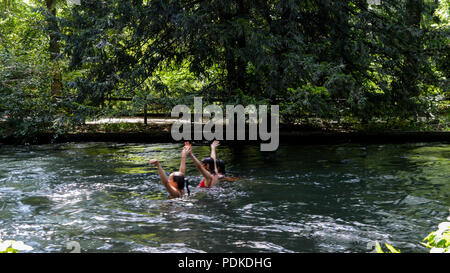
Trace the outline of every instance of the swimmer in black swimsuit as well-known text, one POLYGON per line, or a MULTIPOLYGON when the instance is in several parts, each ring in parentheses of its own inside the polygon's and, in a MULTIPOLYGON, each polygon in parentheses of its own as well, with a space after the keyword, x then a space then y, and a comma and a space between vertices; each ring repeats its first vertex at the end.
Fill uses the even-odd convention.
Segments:
POLYGON ((188 150, 190 150, 190 146, 186 146, 186 142, 181 154, 181 160, 180 167, 178 172, 174 172, 167 176, 157 159, 151 159, 149 163, 157 166, 160 177, 162 182, 169 194, 170 198, 176 198, 184 196, 184 190, 185 184, 189 196, 190 193, 188 182, 185 178, 185 163, 186 155, 188 154, 188 150))

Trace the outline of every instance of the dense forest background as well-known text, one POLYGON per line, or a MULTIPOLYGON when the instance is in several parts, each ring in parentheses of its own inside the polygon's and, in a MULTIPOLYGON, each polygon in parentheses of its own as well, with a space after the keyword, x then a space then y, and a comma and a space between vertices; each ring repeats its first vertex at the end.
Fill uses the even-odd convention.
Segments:
POLYGON ((74 130, 86 121, 103 116, 136 116, 145 109, 152 113, 169 113, 173 106, 180 103, 191 105, 195 96, 202 96, 204 103, 229 104, 276 104, 280 106, 281 122, 285 124, 306 124, 321 121, 332 121, 336 124, 349 124, 360 131, 373 125, 385 129, 412 126, 419 129, 449 130, 450 14, 450 0, 344 1, 320 0, 207 0, 81 0, 79 5, 63 0, 0 0, 0 136, 27 140, 44 131, 59 134, 74 130))

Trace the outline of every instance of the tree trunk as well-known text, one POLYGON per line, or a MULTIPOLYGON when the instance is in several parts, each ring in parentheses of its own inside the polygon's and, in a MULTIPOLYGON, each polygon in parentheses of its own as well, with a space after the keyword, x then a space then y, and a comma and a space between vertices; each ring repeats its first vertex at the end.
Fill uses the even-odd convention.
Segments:
MULTIPOLYGON (((237 74, 236 76, 237 88, 244 92, 246 91, 246 73, 247 63, 242 56, 242 52, 246 49, 246 42, 245 31, 246 30, 242 29, 242 33, 237 37, 236 42, 237 47, 240 54, 237 57, 237 74)), ((244 0, 238 0, 237 3, 238 10, 237 11, 237 16, 239 19, 243 19, 247 22, 248 8, 244 0)))
MULTIPOLYGON (((49 35, 50 39, 49 46, 50 59, 52 60, 53 64, 52 83, 51 88, 51 92, 53 96, 60 96, 61 94, 62 87, 61 74, 57 57, 60 53, 60 47, 58 39, 56 33, 58 30, 58 26, 56 21, 52 18, 48 20, 50 33, 49 35)), ((46 0, 46 6, 48 11, 52 16, 52 17, 56 16, 56 0, 46 0)))
MULTIPOLYGON (((407 42, 409 46, 409 50, 406 54, 404 66, 405 66, 404 72, 402 76, 402 81, 404 86, 407 90, 410 96, 415 97, 419 95, 420 91, 417 84, 419 73, 418 69, 419 65, 419 59, 418 55, 421 49, 421 41, 415 37, 410 33, 408 33, 407 42)), ((422 18, 423 6, 424 5, 423 0, 408 0, 406 4, 406 9, 405 22, 406 26, 412 29, 420 30, 420 23, 422 18)))
MULTIPOLYGON (((233 90, 239 89, 244 92, 246 88, 246 72, 247 64, 244 58, 241 56, 243 51, 246 47, 245 31, 243 29, 240 35, 235 33, 225 45, 225 59, 227 74, 227 83, 229 91, 229 95, 232 95, 233 90)), ((223 22, 228 23, 228 20, 233 20, 242 19, 247 20, 248 9, 245 4, 244 0, 236 0, 237 8, 237 12, 234 14, 224 14, 223 18, 223 22)))
POLYGON ((225 56, 227 75, 227 84, 229 91, 229 96, 233 90, 237 88, 236 79, 236 66, 234 57, 233 50, 229 44, 229 48, 225 48, 225 56))

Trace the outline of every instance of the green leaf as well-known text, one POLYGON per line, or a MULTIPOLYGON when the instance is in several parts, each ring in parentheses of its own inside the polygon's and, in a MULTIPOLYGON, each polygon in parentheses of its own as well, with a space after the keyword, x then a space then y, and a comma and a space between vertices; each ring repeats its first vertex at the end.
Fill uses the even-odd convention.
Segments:
POLYGON ((376 248, 376 252, 379 253, 384 253, 382 249, 380 244, 379 244, 377 240, 375 243, 376 248))
POLYGON ((386 247, 392 252, 390 253, 399 253, 401 252, 393 247, 393 246, 386 243, 385 242, 386 247))

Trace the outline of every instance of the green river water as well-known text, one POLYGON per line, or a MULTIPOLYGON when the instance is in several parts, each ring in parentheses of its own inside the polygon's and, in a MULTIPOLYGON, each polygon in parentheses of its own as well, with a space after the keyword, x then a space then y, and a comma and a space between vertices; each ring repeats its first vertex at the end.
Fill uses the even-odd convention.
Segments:
MULTIPOLYGON (((33 247, 35 252, 71 252, 68 243, 77 242, 82 252, 372 252, 373 241, 386 242, 404 252, 428 252, 420 244, 421 240, 449 216, 450 200, 450 144, 431 143, 371 145, 350 144, 344 145, 281 145, 276 152, 259 152, 259 146, 219 146, 218 157, 225 160, 229 174, 242 178, 236 182, 223 182, 217 188, 205 189, 197 187, 201 177, 191 160, 187 159, 187 175, 191 184, 191 196, 178 199, 169 199, 154 167, 147 163, 152 158, 158 158, 166 172, 174 172, 179 165, 182 144, 80 143, 68 143, 31 146, 0 146, 0 235, 2 239, 20 240, 33 247)), ((209 155, 209 146, 194 146, 193 151, 199 158, 209 155)))

